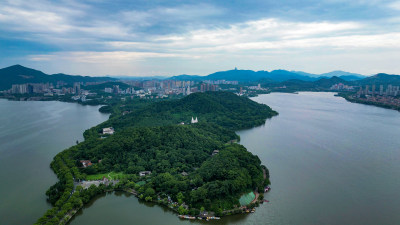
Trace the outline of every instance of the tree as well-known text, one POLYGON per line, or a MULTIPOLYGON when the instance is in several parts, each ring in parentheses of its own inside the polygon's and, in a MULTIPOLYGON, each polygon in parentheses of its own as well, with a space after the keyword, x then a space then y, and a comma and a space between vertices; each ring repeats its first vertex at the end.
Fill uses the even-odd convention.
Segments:
POLYGON ((184 194, 183 196, 182 192, 179 192, 176 197, 178 201, 179 204, 181 205, 182 204, 184 199, 184 194))
POLYGON ((155 190, 152 188, 150 187, 146 189, 144 195, 144 196, 148 197, 152 197, 155 196, 155 190))
POLYGON ((178 211, 178 212, 180 215, 184 215, 188 213, 188 210, 183 207, 184 206, 179 206, 178 211))

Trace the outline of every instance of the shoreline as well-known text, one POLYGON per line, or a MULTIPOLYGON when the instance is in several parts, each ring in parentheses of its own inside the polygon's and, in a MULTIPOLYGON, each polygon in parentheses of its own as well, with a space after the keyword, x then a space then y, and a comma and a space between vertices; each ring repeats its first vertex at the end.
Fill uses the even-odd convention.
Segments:
POLYGON ((377 102, 372 102, 367 100, 363 100, 350 98, 349 97, 348 95, 344 95, 339 93, 336 95, 335 96, 343 98, 347 101, 351 103, 355 103, 360 104, 373 106, 386 109, 394 110, 400 112, 400 106, 397 106, 389 105, 377 102))
MULTIPOLYGON (((264 201, 258 199, 260 195, 258 191, 253 191, 255 197, 249 205, 237 207, 232 209, 223 211, 221 217, 226 217, 234 215, 252 213, 255 211, 255 208, 260 206, 264 201)), ((115 192, 124 192, 132 195, 139 201, 143 201, 157 204, 158 206, 167 208, 177 215, 181 219, 185 219, 180 217, 179 213, 177 208, 170 207, 162 202, 161 200, 156 200, 146 201, 138 197, 138 193, 132 188, 130 189, 113 189, 107 190, 100 194, 93 197, 91 201, 95 202, 97 197, 103 194, 115 192)), ((60 224, 64 225, 68 224, 76 215, 79 211, 83 210, 87 204, 83 205, 80 208, 71 210, 60 222, 60 224)), ((210 217, 214 217, 215 212, 210 212, 210 216, 198 215, 192 216, 196 218, 193 220, 206 220, 203 218, 210 217)), ((263 167, 264 181, 266 178, 265 170, 263 167)))

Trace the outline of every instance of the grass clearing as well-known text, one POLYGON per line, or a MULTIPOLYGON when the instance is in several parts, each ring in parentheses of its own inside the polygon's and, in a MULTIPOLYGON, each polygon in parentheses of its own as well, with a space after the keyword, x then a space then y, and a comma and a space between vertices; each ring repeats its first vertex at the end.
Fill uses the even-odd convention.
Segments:
POLYGON ((113 180, 121 178, 127 175, 122 172, 117 173, 115 172, 111 172, 109 173, 95 174, 91 175, 87 175, 86 180, 100 180, 104 178, 102 177, 107 177, 105 178, 113 180))
POLYGON ((243 206, 250 204, 254 199, 255 198, 255 194, 252 192, 250 192, 250 193, 242 195, 239 200, 240 205, 243 206))

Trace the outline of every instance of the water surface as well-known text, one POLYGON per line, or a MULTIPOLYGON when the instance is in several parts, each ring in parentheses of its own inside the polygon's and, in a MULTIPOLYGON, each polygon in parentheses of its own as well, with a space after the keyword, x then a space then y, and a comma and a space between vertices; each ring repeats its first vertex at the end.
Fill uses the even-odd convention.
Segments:
POLYGON ((258 96, 252 100, 270 105, 274 109, 278 111, 280 115, 270 120, 263 126, 240 132, 241 142, 250 151, 259 156, 262 161, 270 170, 273 190, 265 197, 272 202, 264 210, 266 215, 258 220, 264 224, 400 224, 400 195, 398 191, 400 184, 400 113, 396 111, 365 105, 346 102, 343 98, 334 97, 332 93, 306 93, 295 94, 275 94, 258 96))
POLYGON ((109 115, 98 113, 98 107, 90 106, 84 106, 73 103, 51 102, 26 102, 8 101, 0 98, 0 191, 1 195, 0 204, 0 224, 10 225, 32 224, 51 207, 46 201, 45 191, 58 180, 50 168, 50 162, 56 154, 66 148, 75 144, 77 140, 83 141, 83 131, 106 120, 109 115))

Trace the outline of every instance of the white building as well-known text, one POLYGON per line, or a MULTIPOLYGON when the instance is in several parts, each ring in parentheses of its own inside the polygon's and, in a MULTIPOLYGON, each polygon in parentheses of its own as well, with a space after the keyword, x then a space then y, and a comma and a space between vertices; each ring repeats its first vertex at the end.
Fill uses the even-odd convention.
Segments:
POLYGON ((152 174, 151 173, 151 171, 141 171, 140 173, 139 171, 139 176, 144 176, 152 174))
POLYGON ((197 123, 198 123, 198 120, 196 116, 196 120, 195 118, 194 120, 192 116, 191 122, 192 124, 197 123))
POLYGON ((103 134, 110 134, 110 135, 114 134, 114 128, 110 127, 106 128, 103 128, 103 134))

